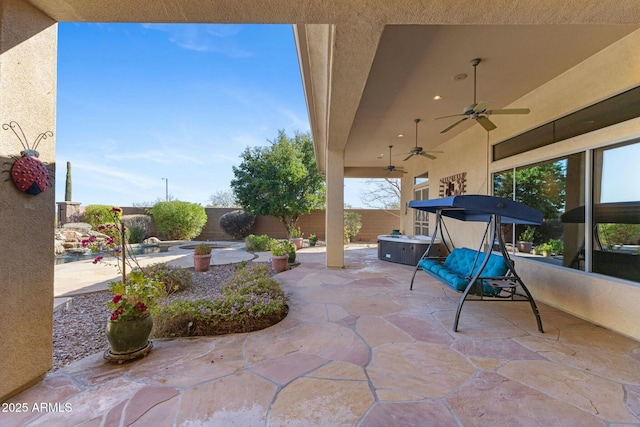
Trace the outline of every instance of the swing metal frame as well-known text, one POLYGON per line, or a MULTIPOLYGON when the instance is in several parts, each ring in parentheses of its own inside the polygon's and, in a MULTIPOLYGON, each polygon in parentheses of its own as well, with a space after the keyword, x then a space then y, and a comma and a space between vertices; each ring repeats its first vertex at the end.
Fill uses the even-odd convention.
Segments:
MULTIPOLYGON (((534 314, 539 332, 544 332, 539 311, 531 294, 516 270, 514 261, 510 257, 500 230, 503 224, 519 224, 540 225, 544 219, 542 213, 524 204, 507 199, 492 196, 478 195, 463 195, 429 200, 411 201, 408 207, 436 214, 435 226, 430 243, 414 270, 410 285, 412 291, 417 270, 421 270, 420 261, 427 259, 443 262, 445 258, 430 256, 430 251, 439 232, 443 244, 449 254, 455 246, 442 217, 448 217, 463 221, 486 222, 486 227, 471 269, 467 277, 470 280, 459 301, 452 331, 457 332, 462 308, 467 299, 475 301, 528 301, 534 314), (483 273, 493 251, 493 247, 496 243, 508 271, 502 276, 484 276, 483 273), (497 295, 485 295, 482 288, 486 283, 496 289, 497 295), (475 274, 470 275, 475 269, 485 244, 487 249, 480 265, 475 274)), ((447 282, 425 270, 423 270, 450 286, 447 282)))

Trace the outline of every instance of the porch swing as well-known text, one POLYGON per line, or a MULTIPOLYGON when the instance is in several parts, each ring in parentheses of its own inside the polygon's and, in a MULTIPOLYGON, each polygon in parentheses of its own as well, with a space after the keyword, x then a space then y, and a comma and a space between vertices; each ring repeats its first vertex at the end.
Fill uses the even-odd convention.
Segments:
POLYGON ((463 293, 459 301, 452 331, 457 332, 460 314, 464 303, 467 299, 479 301, 528 301, 536 319, 538 330, 543 333, 541 318, 534 300, 526 286, 515 270, 514 262, 510 257, 500 230, 502 224, 517 224, 540 225, 544 219, 542 213, 524 204, 508 199, 482 195, 462 195, 437 199, 411 201, 408 207, 436 214, 435 225, 430 244, 416 265, 411 281, 410 290, 412 290, 417 271, 423 271, 459 292, 463 293), (478 249, 456 248, 446 227, 443 217, 472 222, 486 222, 486 227, 478 249), (431 256, 430 253, 439 232, 443 247, 448 254, 446 257, 431 256), (498 244, 497 254, 493 253, 493 247, 498 244))

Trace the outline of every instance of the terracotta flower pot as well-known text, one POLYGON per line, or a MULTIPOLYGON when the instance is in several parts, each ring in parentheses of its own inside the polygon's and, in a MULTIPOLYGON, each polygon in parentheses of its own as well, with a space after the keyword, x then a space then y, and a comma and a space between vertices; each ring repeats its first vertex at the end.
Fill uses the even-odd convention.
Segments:
POLYGON ((518 244, 518 250, 523 253, 529 253, 531 252, 533 243, 531 242, 523 241, 519 241, 518 244))
POLYGON ((111 347, 111 353, 115 355, 121 355, 133 353, 142 349, 147 346, 149 336, 153 326, 153 320, 151 314, 147 315, 135 320, 119 320, 113 321, 109 320, 106 327, 106 335, 111 347))
POLYGON ((195 255, 193 256, 194 262, 194 269, 199 272, 205 272, 209 270, 210 263, 211 259, 211 254, 206 254, 208 255, 195 255))
POLYGON ((289 255, 285 253, 285 255, 278 256, 272 255, 271 258, 272 263, 272 267, 275 273, 279 273, 284 271, 287 270, 288 264, 289 255))
POLYGON ((303 238, 291 238, 290 240, 295 246, 297 251, 303 247, 303 238))

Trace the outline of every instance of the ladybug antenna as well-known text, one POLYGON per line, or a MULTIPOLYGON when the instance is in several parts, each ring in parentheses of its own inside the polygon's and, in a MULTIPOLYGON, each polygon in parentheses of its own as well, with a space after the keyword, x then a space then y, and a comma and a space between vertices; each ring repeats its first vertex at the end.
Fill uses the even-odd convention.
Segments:
POLYGON ((52 137, 53 133, 50 131, 43 132, 39 134, 36 138, 34 142, 33 147, 29 147, 28 141, 20 125, 16 121, 12 121, 7 124, 3 124, 2 127, 5 131, 11 129, 16 136, 20 141, 25 150, 21 153, 28 155, 38 157, 39 155, 36 150, 40 142, 48 137, 52 137))
POLYGON ((32 149, 33 150, 35 151, 42 140, 47 138, 48 137, 52 137, 53 135, 54 134, 50 131, 46 131, 46 132, 41 133, 37 136, 33 146, 32 149))
POLYGON ((8 124, 3 124, 2 127, 5 131, 11 129, 19 140, 25 150, 28 150, 29 148, 26 136, 18 123, 14 121, 12 121, 8 124), (20 134, 17 133, 19 132, 15 129, 17 128, 20 132, 20 134), (22 137, 21 139, 20 135, 21 133, 22 137))

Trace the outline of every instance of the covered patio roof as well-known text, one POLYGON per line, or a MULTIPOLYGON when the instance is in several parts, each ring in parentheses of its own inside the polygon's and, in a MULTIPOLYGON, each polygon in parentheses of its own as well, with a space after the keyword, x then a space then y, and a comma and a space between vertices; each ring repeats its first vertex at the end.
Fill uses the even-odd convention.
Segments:
MULTIPOLYGON (((472 103, 473 87, 471 59, 482 58, 478 73, 478 97, 491 103, 492 109, 502 108, 638 28, 640 11, 635 0, 606 2, 592 0, 542 1, 485 0, 479 8, 461 0, 426 2, 421 0, 325 2, 310 0, 275 0, 262 4, 235 0, 163 1, 159 2, 112 0, 107 8, 100 0, 27 0, 56 21, 97 22, 227 23, 293 23, 319 169, 326 172, 327 150, 344 152, 344 177, 389 177, 384 168, 388 163, 388 145, 394 145, 394 153, 407 153, 415 143, 414 118, 422 118, 419 145, 428 151, 475 124, 472 119, 443 135, 439 132, 455 120, 432 121, 436 117, 461 113, 464 107, 472 103), (443 98, 439 101, 432 100, 435 94, 443 98)), ((492 118, 498 126, 511 118, 492 118)))

